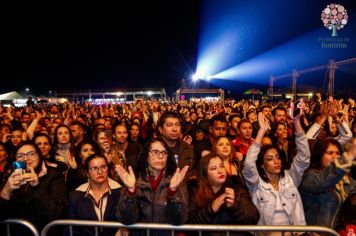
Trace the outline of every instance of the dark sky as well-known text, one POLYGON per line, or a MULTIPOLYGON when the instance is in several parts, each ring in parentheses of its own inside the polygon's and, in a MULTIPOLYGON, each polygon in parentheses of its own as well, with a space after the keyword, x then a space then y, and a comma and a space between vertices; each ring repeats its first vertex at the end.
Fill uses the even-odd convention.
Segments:
MULTIPOLYGON (((3 1, 0 6, 1 43, 0 50, 1 61, 0 72, 1 82, 0 93, 16 90, 22 91, 28 86, 34 94, 45 94, 50 91, 102 88, 164 87, 170 92, 178 88, 182 78, 188 78, 195 69, 199 52, 209 42, 228 32, 228 27, 237 29, 231 37, 240 40, 240 45, 233 50, 229 59, 227 55, 222 59, 228 59, 227 67, 243 62, 260 55, 288 42, 306 35, 319 29, 316 34, 296 47, 292 45, 291 49, 297 52, 317 41, 320 36, 329 36, 330 32, 322 27, 319 15, 321 10, 331 2, 324 0, 313 1, 307 0, 293 1, 273 0, 273 4, 264 0, 245 1, 241 0, 187 0, 141 1, 115 1, 115 3, 82 1, 49 1, 31 2, 3 1), (214 31, 216 24, 219 30, 214 31), (227 18, 226 22, 219 20, 227 18)), ((329 50, 321 50, 318 44, 321 62, 312 61, 308 50, 304 55, 305 59, 296 59, 306 64, 300 65, 300 69, 327 63, 329 56, 329 50)), ((351 39, 350 48, 343 51, 351 55, 356 56, 355 48, 356 40, 354 36, 356 20, 352 18, 343 33, 351 39)), ((350 13, 355 16, 356 8, 354 0, 343 0, 350 13)), ((338 50, 330 50, 330 58, 343 59, 338 50)), ((242 86, 225 81, 223 85, 227 88, 242 86)), ((350 68, 353 74, 347 74, 352 80, 356 79, 354 67, 350 68)), ((263 82, 267 86, 268 74, 263 82)), ((292 64, 288 64, 288 73, 292 64)), ((253 68, 259 67, 252 63, 253 68)), ((266 61, 270 59, 261 58, 266 61)))
POLYGON ((2 61, 0 74, 2 83, 1 92, 6 92, 12 90, 23 90, 26 86, 36 93, 45 93, 50 90, 98 88, 137 87, 157 87, 162 86, 175 89, 178 83, 188 70, 184 62, 194 63, 197 46, 199 11, 199 0, 187 0, 185 1, 115 1, 115 4, 97 0, 95 4, 89 1, 77 2, 49 1, 44 3, 32 2, 21 3, 10 1, 6 5, 2 3, 1 10, 1 33, 2 37, 1 50, 2 61))

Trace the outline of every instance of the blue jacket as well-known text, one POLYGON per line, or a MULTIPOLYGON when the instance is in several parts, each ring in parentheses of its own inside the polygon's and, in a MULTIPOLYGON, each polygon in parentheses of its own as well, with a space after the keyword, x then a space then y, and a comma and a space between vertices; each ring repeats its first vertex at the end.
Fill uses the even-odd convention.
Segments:
MULTIPOLYGON (((342 202, 338 192, 335 187, 335 186, 344 176, 351 167, 351 162, 346 169, 332 163, 332 164, 322 170, 316 169, 309 169, 305 174, 301 185, 300 190, 305 211, 306 221, 308 225, 314 225, 330 227, 331 228, 336 226, 337 222, 337 215, 339 212, 342 202)), ((344 183, 344 190, 348 195, 356 191, 356 181, 350 178, 350 184, 344 183)), ((337 163, 345 166, 347 160, 342 156, 337 159, 337 163)))

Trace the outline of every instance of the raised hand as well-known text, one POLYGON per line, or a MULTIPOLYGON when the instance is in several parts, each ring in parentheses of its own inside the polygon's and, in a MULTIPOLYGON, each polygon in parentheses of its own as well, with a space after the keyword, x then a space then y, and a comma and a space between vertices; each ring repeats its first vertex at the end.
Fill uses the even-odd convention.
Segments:
POLYGON ((268 120, 262 112, 259 112, 258 117, 258 121, 260 129, 264 130, 265 131, 269 129, 269 122, 268 120))
POLYGON ((67 159, 69 166, 73 169, 77 169, 77 164, 75 159, 73 155, 68 151, 69 152, 67 152, 64 154, 66 159, 67 159))
POLYGON ((350 162, 356 161, 356 138, 353 138, 351 147, 349 149, 346 154, 346 158, 350 161, 352 161, 350 162))
POLYGON ((226 207, 230 208, 231 207, 232 207, 235 201, 235 193, 234 189, 230 188, 225 188, 225 199, 226 207))
POLYGON ((192 138, 190 135, 186 135, 183 139, 183 141, 189 144, 191 144, 193 139, 192 138))
POLYGON ((118 174, 118 175, 124 184, 128 189, 130 192, 134 192, 135 189, 136 179, 135 175, 131 166, 128 167, 128 171, 120 165, 115 165, 115 170, 118 174))
POLYGON ((37 186, 39 184, 39 180, 37 175, 32 167, 28 167, 28 169, 31 171, 28 173, 23 174, 23 180, 29 183, 33 187, 37 186))
POLYGON ((170 181, 170 186, 169 186, 171 190, 176 190, 178 186, 182 183, 187 172, 189 168, 189 166, 187 165, 182 169, 177 168, 176 171, 172 177, 170 181))

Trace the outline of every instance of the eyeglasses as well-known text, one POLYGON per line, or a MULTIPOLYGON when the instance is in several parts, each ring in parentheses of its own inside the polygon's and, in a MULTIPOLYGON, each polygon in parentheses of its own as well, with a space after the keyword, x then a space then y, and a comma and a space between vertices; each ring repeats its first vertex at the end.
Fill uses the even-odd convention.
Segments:
POLYGON ((168 151, 164 150, 162 151, 156 150, 152 150, 150 151, 149 151, 152 155, 158 157, 160 154, 165 157, 168 156, 168 151))
POLYGON ((94 173, 97 174, 95 173, 99 173, 99 169, 101 172, 104 172, 108 170, 108 166, 107 165, 103 165, 98 167, 97 166, 93 167, 90 167, 89 170, 94 173))
POLYGON ((35 159, 37 153, 34 151, 29 151, 31 152, 23 153, 18 153, 16 156, 17 159, 24 160, 25 158, 26 157, 30 159, 35 159))

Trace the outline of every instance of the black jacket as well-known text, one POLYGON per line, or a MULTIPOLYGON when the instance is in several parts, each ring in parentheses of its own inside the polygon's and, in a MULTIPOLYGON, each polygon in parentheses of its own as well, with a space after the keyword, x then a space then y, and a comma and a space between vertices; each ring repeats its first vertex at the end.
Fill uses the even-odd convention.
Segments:
MULTIPOLYGON (((74 191, 70 192, 69 199, 69 206, 67 214, 67 219, 86 220, 90 220, 97 221, 99 220, 95 212, 94 205, 92 198, 87 194, 89 183, 85 183, 80 186, 74 191)), ((113 180, 109 179, 110 194, 107 195, 107 202, 104 215, 103 221, 117 221, 116 214, 116 207, 118 203, 120 190, 120 185, 113 180)), ((95 227, 74 227, 74 235, 86 236, 90 236, 95 235, 95 227)), ((112 228, 98 228, 98 235, 103 236, 107 236, 114 235, 118 229, 112 228)), ((69 235, 69 231, 66 231, 65 235, 69 235)))
MULTIPOLYGON (((259 213, 256 207, 253 203, 248 190, 240 181, 237 177, 233 178, 229 177, 226 181, 223 187, 214 195, 217 197, 221 195, 224 192, 226 187, 233 188, 235 191, 235 201, 234 205, 230 208, 228 208, 224 205, 220 208, 218 212, 214 213, 211 208, 212 201, 207 204, 208 205, 202 207, 198 207, 196 200, 196 189, 190 189, 190 208, 188 220, 187 224, 213 224, 236 225, 254 225, 258 223, 259 217, 259 213)), ((208 233, 203 233, 203 235, 225 235, 225 232, 210 232, 208 233)), ((245 233, 238 233, 234 234, 230 233, 230 235, 240 235, 245 233)))
POLYGON ((7 200, 0 198, 0 220, 11 218, 21 218, 29 221, 34 224, 39 231, 48 223, 59 218, 63 217, 64 212, 67 207, 68 203, 67 193, 64 180, 64 176, 55 168, 47 166, 47 173, 43 176, 39 177, 39 183, 37 186, 33 187, 28 184, 24 185, 19 189, 13 191, 10 200, 7 200))

